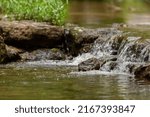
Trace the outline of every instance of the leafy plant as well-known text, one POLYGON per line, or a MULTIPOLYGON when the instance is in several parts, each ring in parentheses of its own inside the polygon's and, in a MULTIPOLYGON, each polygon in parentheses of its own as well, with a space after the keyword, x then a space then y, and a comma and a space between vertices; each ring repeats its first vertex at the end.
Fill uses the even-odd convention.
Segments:
POLYGON ((67 10, 68 0, 67 0, 64 2, 61 0, 1 0, 0 3, 0 8, 2 9, 2 13, 6 15, 11 19, 22 20, 28 20, 43 21, 50 22, 54 24, 60 25, 64 24, 66 16, 67 16, 67 10))

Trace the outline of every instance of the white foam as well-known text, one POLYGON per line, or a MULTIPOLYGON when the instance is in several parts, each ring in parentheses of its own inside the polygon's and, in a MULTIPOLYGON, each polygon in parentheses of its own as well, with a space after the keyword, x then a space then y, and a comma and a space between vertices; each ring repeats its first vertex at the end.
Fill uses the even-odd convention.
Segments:
POLYGON ((79 72, 72 72, 69 74, 73 75, 77 75, 84 76, 89 75, 87 76, 92 75, 92 76, 95 75, 112 75, 110 76, 117 75, 123 75, 133 77, 133 75, 121 72, 117 72, 116 70, 116 72, 112 71, 111 72, 103 71, 95 70, 91 70, 93 71, 79 72))

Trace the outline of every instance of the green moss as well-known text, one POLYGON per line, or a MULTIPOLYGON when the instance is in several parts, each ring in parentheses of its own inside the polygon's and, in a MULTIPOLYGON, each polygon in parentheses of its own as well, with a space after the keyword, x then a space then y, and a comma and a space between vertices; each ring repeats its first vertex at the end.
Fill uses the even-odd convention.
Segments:
POLYGON ((57 48, 52 48, 51 51, 55 53, 59 52, 60 50, 57 48))

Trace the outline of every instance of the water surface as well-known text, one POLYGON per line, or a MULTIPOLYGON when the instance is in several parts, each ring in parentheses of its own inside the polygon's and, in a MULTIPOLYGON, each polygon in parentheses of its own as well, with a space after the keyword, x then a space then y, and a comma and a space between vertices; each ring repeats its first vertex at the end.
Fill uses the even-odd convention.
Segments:
POLYGON ((47 67, 28 67, 21 64, 16 66, 18 66, 19 67, 13 66, 1 67, 0 74, 0 99, 55 99, 150 99, 150 82, 148 81, 142 80, 138 80, 128 76, 124 75, 70 75, 70 72, 75 71, 76 71, 76 68, 71 67, 57 67, 59 66, 47 67))
POLYGON ((68 22, 80 25, 80 26, 91 27, 109 26, 113 24, 114 23, 119 23, 134 24, 141 24, 150 25, 150 3, 145 2, 141 0, 124 0, 124 2, 116 3, 116 4, 112 2, 106 2, 108 1, 103 2, 92 0, 77 1, 73 0, 74 1, 70 1, 69 8, 69 15, 68 22), (136 2, 131 2, 134 1, 136 2))

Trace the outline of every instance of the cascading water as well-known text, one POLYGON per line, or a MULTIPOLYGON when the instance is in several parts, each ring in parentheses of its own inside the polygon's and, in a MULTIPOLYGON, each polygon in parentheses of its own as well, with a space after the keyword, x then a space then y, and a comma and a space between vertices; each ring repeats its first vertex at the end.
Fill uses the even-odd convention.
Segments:
POLYGON ((142 38, 138 37, 128 37, 126 41, 127 42, 124 42, 122 46, 124 46, 120 48, 120 50, 118 58, 119 61, 128 62, 145 62, 150 61, 150 44, 149 40, 143 40, 142 38))
MULTIPOLYGON (((82 59, 82 61, 87 60, 85 59, 92 58, 97 58, 97 59, 105 61, 104 64, 102 64, 100 68, 99 73, 104 72, 115 73, 120 74, 133 74, 134 70, 135 69, 140 66, 142 65, 149 64, 150 60, 150 43, 148 39, 143 39, 139 37, 129 37, 125 38, 124 36, 120 35, 114 35, 114 36, 106 38, 105 39, 99 38, 96 40, 90 53, 83 54, 77 57, 76 59, 80 57, 85 58, 84 60, 82 59), (113 60, 109 58, 116 58, 116 60, 113 60)), ((95 71, 93 72, 97 74, 95 71)))
POLYGON ((124 37, 123 38, 122 34, 123 36, 122 31, 118 31, 113 29, 114 30, 110 30, 110 32, 106 34, 102 34, 97 38, 99 39, 96 39, 91 50, 89 51, 91 52, 86 53, 82 53, 82 54, 76 57, 72 60, 72 65, 77 65, 83 61, 87 60, 91 58, 95 58, 99 59, 104 58, 108 58, 114 56, 114 54, 118 53, 117 52, 118 47, 119 49, 119 45, 124 37))
MULTIPOLYGON (((59 61, 48 60, 32 62, 28 62, 28 64, 45 65, 45 66, 50 65, 70 66, 77 66, 81 63, 89 59, 95 58, 99 62, 100 60, 99 70, 91 69, 87 70, 87 72, 84 72, 85 73, 94 74, 100 74, 105 72, 109 73, 118 74, 129 74, 131 75, 134 71, 135 68, 140 66, 142 65, 149 64, 150 62, 150 41, 147 39, 143 39, 140 37, 126 37, 122 31, 120 31, 112 29, 113 30, 109 30, 106 34, 106 31, 100 30, 99 33, 100 33, 98 37, 93 44, 93 46, 89 52, 87 53, 83 53, 75 57, 71 60, 59 61), (90 70, 92 70, 93 71, 88 71, 90 70)), ((88 65, 93 66, 94 62, 89 63, 85 62, 88 65)), ((83 66, 87 67, 86 65, 83 66)), ((82 73, 83 72, 79 72, 82 73)))

